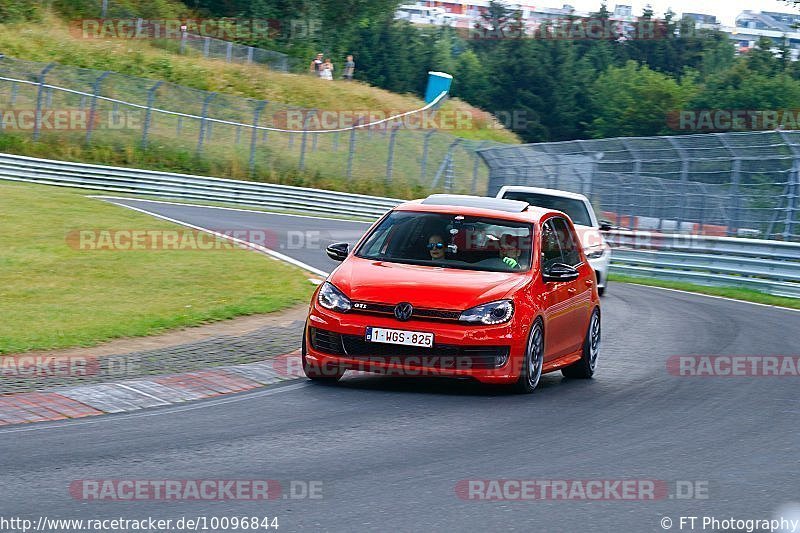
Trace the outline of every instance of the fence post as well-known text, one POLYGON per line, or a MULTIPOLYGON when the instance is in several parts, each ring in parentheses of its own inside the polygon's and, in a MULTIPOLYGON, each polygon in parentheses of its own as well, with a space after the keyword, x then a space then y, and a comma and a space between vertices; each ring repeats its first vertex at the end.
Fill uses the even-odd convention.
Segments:
POLYGON ((101 14, 101 18, 106 18, 107 14, 108 6, 108 0, 102 0, 101 14))
POLYGON ((471 194, 477 194, 477 183, 478 179, 479 163, 481 159, 477 152, 479 150, 486 144, 486 141, 482 141, 472 153, 474 159, 473 164, 473 168, 471 190, 471 194))
POLYGON ((182 31, 180 45, 179 53, 182 55, 185 54, 186 45, 188 37, 188 31, 182 31))
POLYGON ((453 152, 462 139, 458 138, 451 143, 431 185, 431 190, 435 189, 439 182, 442 175, 445 174, 445 191, 449 191, 452 187, 452 182, 454 170, 452 167, 453 152))
POLYGON ((305 168, 305 157, 307 141, 308 131, 308 124, 313 114, 316 110, 314 109, 310 109, 303 123, 303 130, 301 140, 301 148, 299 164, 299 170, 303 171, 305 168))
POLYGON ((42 100, 46 75, 51 69, 55 67, 56 63, 51 63, 42 70, 39 75, 39 82, 38 87, 33 136, 34 141, 38 140, 40 135, 42 116, 42 100))
POLYGON ((158 81, 148 90, 147 105, 143 127, 142 140, 142 149, 147 149, 148 133, 151 125, 152 109, 154 104, 155 92, 159 86, 163 84, 163 81, 158 81))
POLYGON ((253 117, 253 125, 251 135, 249 167, 251 177, 254 177, 255 171, 255 156, 258 132, 258 125, 261 114, 268 102, 266 101, 260 101, 256 106, 253 117))
POLYGON ((202 152, 205 133, 206 127, 206 120, 209 106, 211 101, 216 95, 216 93, 209 93, 204 100, 202 110, 201 120, 200 125, 198 139, 197 152, 198 154, 202 152))
POLYGON ((231 62, 232 58, 232 47, 233 43, 230 41, 228 41, 226 49, 226 62, 231 62))
POLYGON ((425 179, 427 170, 427 164, 429 149, 430 140, 432 136, 436 133, 436 130, 430 130, 424 135, 423 150, 421 164, 420 183, 423 183, 425 179))
POLYGON ((176 127, 176 135, 181 135, 182 131, 183 116, 178 116, 176 127))
POLYGON ((351 129, 350 135, 349 146, 349 151, 348 158, 346 175, 349 181, 352 179, 352 174, 353 162, 355 153, 356 141, 356 131, 358 124, 359 126, 362 118, 358 118, 351 129))
POLYGON ((740 224, 740 191, 739 193, 740 177, 741 159, 737 157, 733 160, 731 189, 729 193, 731 202, 731 214, 729 218, 727 232, 728 236, 735 236, 740 224))
POLYGON ((784 222, 784 226, 783 237, 785 241, 790 241, 793 235, 794 216, 797 211, 798 198, 800 195, 800 170, 798 167, 798 162, 795 160, 789 176, 789 184, 786 204, 787 206, 784 222))
POLYGON ((391 130, 388 148, 387 164, 386 175, 386 184, 388 185, 392 183, 393 166, 396 137, 398 131, 402 124, 399 123, 392 126, 392 130, 391 130))
POLYGON ((206 36, 202 38, 204 39, 203 52, 204 57, 208 58, 209 57, 210 45, 210 37, 206 36))
POLYGON ((248 64, 252 64, 253 60, 253 56, 254 50, 252 46, 248 46, 247 56, 247 60, 246 60, 248 64))
POLYGON ((679 155, 681 159, 681 175, 680 179, 681 187, 681 191, 679 205, 679 213, 677 223, 677 232, 681 233, 681 228, 686 217, 688 189, 689 158, 682 146, 673 137, 665 137, 679 155))
POLYGON ((13 107, 15 104, 17 96, 18 91, 18 87, 16 83, 17 82, 12 82, 11 94, 10 101, 10 105, 13 107))
POLYGON ((338 131, 333 134, 332 149, 335 153, 336 152, 338 151, 339 137, 340 132, 338 131))

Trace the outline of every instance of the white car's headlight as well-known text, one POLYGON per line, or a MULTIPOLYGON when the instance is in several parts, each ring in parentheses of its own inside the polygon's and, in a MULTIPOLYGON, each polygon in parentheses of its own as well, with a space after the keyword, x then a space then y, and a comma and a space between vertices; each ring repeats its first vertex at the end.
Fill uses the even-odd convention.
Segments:
POLYGON ((487 303, 463 311, 458 319, 463 322, 474 323, 480 323, 490 325, 498 324, 506 322, 513 316, 514 306, 512 300, 498 300, 498 301, 487 303))
POLYGON ((341 291, 332 284, 326 281, 323 284, 318 294, 318 302, 324 308, 340 312, 348 312, 352 307, 352 303, 341 291))

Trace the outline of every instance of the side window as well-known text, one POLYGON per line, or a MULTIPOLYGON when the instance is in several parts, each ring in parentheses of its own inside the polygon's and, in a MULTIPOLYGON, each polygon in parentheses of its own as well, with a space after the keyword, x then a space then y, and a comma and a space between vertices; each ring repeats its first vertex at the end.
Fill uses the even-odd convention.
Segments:
POLYGON ((572 266, 578 265, 581 261, 581 257, 572 231, 565 219, 556 216, 552 221, 562 252, 563 263, 572 266))
POLYGON ((548 220, 542 227, 542 244, 541 248, 542 252, 542 270, 548 273, 553 264, 562 262, 562 257, 561 250, 559 246, 558 239, 556 232, 552 225, 552 220, 548 220))

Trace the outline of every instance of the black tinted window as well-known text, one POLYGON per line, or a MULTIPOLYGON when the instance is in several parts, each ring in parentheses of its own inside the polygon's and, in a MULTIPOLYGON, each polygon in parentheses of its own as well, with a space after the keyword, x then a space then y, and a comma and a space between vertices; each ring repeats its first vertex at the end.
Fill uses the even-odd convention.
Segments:
POLYGON ((568 224, 563 218, 558 217, 551 220, 556 233, 561 250, 562 258, 562 262, 571 266, 575 266, 581 262, 580 252, 576 244, 574 236, 568 224))
POLYGON ((542 270, 548 273, 553 264, 563 262, 557 234, 550 221, 548 221, 542 228, 542 270))

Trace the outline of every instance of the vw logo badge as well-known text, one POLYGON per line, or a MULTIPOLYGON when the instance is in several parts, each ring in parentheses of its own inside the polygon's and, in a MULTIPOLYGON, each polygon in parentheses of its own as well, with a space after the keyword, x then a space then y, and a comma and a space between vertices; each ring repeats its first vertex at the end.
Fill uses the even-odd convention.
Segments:
POLYGON ((401 321, 406 321, 410 319, 412 315, 413 311, 413 306, 409 303, 405 302, 401 302, 395 306, 394 310, 394 314, 397 319, 401 321))

